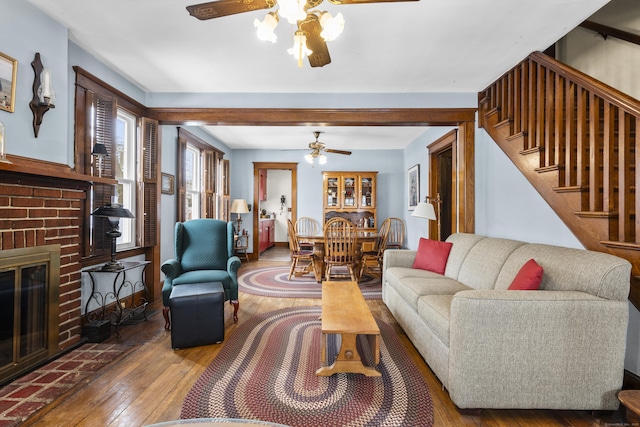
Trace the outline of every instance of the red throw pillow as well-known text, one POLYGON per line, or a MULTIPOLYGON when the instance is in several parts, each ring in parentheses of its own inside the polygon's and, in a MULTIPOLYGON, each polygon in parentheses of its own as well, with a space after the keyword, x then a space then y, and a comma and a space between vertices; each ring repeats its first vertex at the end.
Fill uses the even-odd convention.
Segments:
POLYGON ((521 268, 509 287, 508 290, 536 290, 539 288, 543 275, 543 268, 532 259, 529 259, 521 268))
POLYGON ((421 238, 420 237, 419 245, 413 265, 413 268, 426 270, 435 272, 440 274, 444 274, 449 254, 453 244, 449 242, 444 242, 421 238))

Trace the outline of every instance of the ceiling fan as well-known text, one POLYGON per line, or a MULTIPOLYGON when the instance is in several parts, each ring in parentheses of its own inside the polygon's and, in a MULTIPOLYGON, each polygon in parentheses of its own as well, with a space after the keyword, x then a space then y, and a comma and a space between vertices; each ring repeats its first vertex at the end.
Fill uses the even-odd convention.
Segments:
POLYGON ((318 158, 319 164, 326 164, 326 156, 324 156, 323 152, 327 153, 331 153, 347 155, 351 155, 352 151, 338 150, 326 148, 324 143, 318 141, 319 136, 321 132, 317 131, 314 131, 315 141, 309 143, 309 149, 312 151, 305 156, 305 160, 309 163, 313 165, 314 159, 318 158))
MULTIPOLYGON (((321 67, 332 62, 325 42, 333 40, 341 33, 345 23, 341 13, 333 17, 327 12, 311 10, 321 4, 323 0, 248 0, 218 0, 185 7, 191 15, 201 20, 206 20, 241 13, 272 8, 278 4, 279 9, 274 12, 269 12, 261 23, 257 18, 254 22, 260 39, 275 42, 277 38, 274 32, 280 18, 285 18, 291 24, 297 27, 294 36, 294 46, 287 51, 298 60, 298 65, 302 67, 302 59, 307 56, 311 67, 321 67)), ((418 1, 416 0, 328 0, 333 4, 358 4, 390 2, 418 1)))

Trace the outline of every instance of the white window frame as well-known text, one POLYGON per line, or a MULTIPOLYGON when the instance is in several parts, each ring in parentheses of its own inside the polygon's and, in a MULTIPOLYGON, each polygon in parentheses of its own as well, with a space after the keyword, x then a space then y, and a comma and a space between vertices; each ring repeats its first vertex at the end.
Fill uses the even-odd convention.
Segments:
POLYGON ((202 191, 202 154, 200 149, 188 142, 186 148, 184 171, 185 175, 185 189, 186 193, 185 214, 187 220, 201 218, 202 206, 202 199, 201 195, 202 191), (188 164, 191 160, 193 163, 192 171, 193 175, 190 179, 188 164), (189 206, 189 199, 193 200, 191 206, 189 206))
MULTIPOLYGON (((132 114, 123 109, 118 107, 117 111, 116 128, 116 151, 115 174, 118 182, 117 189, 117 203, 130 210, 135 215, 136 210, 137 190, 137 167, 138 163, 137 158, 137 137, 138 133, 137 118, 132 114)), ((120 232, 123 234, 116 241, 118 251, 136 247, 137 240, 135 219, 128 219, 122 218, 120 221, 120 232)))

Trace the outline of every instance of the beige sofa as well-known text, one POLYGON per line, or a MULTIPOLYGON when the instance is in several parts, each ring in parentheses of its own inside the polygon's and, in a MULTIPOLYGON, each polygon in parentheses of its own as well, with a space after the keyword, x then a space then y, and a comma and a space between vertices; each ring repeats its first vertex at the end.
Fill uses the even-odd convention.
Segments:
POLYGON ((631 265, 626 260, 603 253, 459 233, 450 236, 447 241, 453 243, 444 275, 412 268, 416 252, 409 250, 389 250, 385 252, 383 266, 383 300, 430 367, 448 391, 453 402, 461 409, 494 408, 535 408, 589 410, 612 410, 618 407, 616 395, 622 384, 628 313, 628 297, 631 265), (532 257, 545 269, 539 291, 523 291, 506 290, 522 265, 532 257))

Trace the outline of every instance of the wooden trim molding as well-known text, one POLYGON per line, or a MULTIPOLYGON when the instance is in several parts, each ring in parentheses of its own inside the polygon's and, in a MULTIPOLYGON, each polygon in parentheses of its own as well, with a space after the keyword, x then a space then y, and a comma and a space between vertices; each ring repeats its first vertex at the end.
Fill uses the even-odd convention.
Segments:
POLYGON ((321 125, 332 126, 456 126, 464 122, 474 122, 476 108, 452 108, 448 109, 428 108, 404 109, 400 108, 382 109, 301 109, 277 108, 271 109, 253 108, 149 108, 147 116, 155 119, 164 125, 183 125, 187 122, 191 125, 234 125, 257 126, 317 126, 321 125))
POLYGON ((252 235, 253 249, 253 253, 250 254, 251 260, 259 260, 259 235, 258 231, 259 223, 259 169, 266 169, 289 170, 291 173, 291 221, 295 223, 297 216, 297 169, 298 163, 294 162, 254 162, 253 199, 252 215, 253 223, 253 231, 252 235))
POLYGON ((68 180, 72 181, 108 184, 117 184, 116 180, 109 178, 103 178, 95 176, 78 173, 72 168, 67 165, 56 163, 30 158, 6 154, 7 158, 11 163, 0 162, 0 171, 6 171, 10 172, 68 180))

